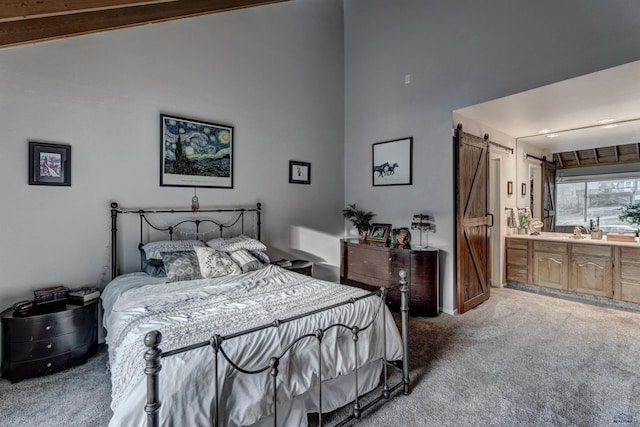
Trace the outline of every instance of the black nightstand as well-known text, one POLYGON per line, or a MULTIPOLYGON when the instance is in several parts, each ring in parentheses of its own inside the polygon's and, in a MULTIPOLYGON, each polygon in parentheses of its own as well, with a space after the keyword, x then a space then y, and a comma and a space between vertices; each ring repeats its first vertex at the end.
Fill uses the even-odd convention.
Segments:
POLYGON ((313 264, 311 261, 303 260, 291 260, 292 265, 288 267, 283 267, 286 269, 292 271, 309 276, 312 276, 313 268, 313 264))
POLYGON ((86 362, 88 358, 97 351, 98 317, 98 300, 81 305, 64 304, 47 307, 37 307, 33 314, 24 316, 14 315, 12 308, 1 312, 2 334, 2 358, 1 375, 13 383, 28 378, 54 373, 86 362))

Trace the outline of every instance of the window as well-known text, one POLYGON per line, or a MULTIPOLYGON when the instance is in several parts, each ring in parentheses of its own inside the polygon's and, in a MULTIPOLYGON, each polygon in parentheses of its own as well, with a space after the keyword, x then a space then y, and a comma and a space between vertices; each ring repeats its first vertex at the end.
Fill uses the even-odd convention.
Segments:
POLYGON ((587 179, 557 184, 557 208, 556 225, 566 225, 570 226, 581 225, 588 229, 592 219, 594 223, 599 222, 600 227, 606 232, 638 231, 630 224, 620 220, 619 216, 623 207, 631 203, 640 201, 640 179, 598 179, 591 177, 587 179))

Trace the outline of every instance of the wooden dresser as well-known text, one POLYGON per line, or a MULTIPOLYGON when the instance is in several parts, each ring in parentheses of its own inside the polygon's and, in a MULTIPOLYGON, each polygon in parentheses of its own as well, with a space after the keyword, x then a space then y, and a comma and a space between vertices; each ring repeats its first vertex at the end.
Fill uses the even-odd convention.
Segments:
POLYGON ((88 357, 97 352, 98 300, 82 305, 64 304, 48 308, 39 308, 32 315, 16 316, 11 308, 1 313, 2 328, 2 377, 14 382, 63 370, 86 362, 88 357))
MULTIPOLYGON (((359 287, 372 291, 377 290, 381 287, 390 287, 399 284, 399 273, 401 269, 407 271, 409 306, 412 315, 433 316, 438 315, 439 261, 439 250, 434 248, 408 249, 398 249, 357 243, 356 241, 342 240, 340 283, 359 287)), ((399 306, 400 300, 400 290, 394 290, 389 293, 389 301, 392 306, 399 306)))

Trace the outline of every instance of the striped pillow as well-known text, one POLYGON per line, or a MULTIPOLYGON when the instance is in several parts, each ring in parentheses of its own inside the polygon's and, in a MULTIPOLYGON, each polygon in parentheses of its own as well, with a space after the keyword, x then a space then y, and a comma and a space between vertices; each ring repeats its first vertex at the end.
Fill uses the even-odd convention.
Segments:
POLYGON ((262 264, 252 255, 246 250, 243 249, 232 252, 230 255, 231 259, 241 268, 243 273, 245 273, 262 268, 262 264))

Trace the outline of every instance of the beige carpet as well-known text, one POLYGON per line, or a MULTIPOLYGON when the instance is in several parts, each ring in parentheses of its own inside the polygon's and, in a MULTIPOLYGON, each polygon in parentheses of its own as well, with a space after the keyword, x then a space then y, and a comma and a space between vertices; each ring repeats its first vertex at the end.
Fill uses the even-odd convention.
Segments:
MULTIPOLYGON (((492 297, 480 306, 461 316, 441 315, 435 318, 410 318, 410 353, 412 394, 408 396, 398 395, 384 405, 373 409, 351 425, 370 426, 611 426, 640 425, 640 313, 600 307, 511 289, 492 289, 492 297)), ((106 426, 109 419, 110 380, 105 370, 106 352, 103 347, 87 364, 58 374, 13 384, 0 379, 0 426, 106 426)))

